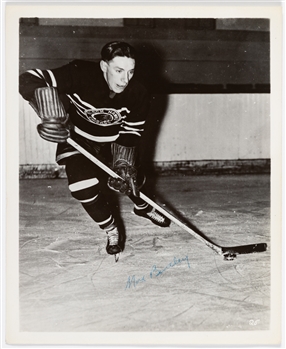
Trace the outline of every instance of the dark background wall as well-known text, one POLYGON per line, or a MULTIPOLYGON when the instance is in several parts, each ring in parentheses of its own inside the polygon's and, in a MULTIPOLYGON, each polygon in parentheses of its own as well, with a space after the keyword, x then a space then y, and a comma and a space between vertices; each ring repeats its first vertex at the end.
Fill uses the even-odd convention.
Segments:
POLYGON ((107 42, 115 40, 122 40, 127 41, 135 46, 139 54, 136 75, 155 92, 189 93, 220 92, 249 92, 257 93, 270 91, 270 48, 269 21, 265 19, 167 19, 159 18, 99 20, 93 19, 52 19, 22 18, 19 26, 20 38, 20 73, 28 69, 37 67, 41 69, 57 67, 74 59, 99 60, 101 47, 107 42))
MULTIPOLYGON (((96 61, 100 60, 100 51, 103 45, 112 40, 124 40, 136 46, 139 57, 136 61, 136 76, 145 83, 153 93, 150 114, 142 142, 144 163, 151 169, 155 163, 158 168, 196 172, 221 171, 240 172, 269 171, 270 145, 270 40, 268 19, 210 19, 124 18, 105 19, 101 18, 22 18, 19 24, 20 46, 19 68, 20 73, 32 68, 49 69, 58 67, 74 59, 82 59, 96 61)), ((36 132, 37 119, 32 109, 24 100, 20 98, 20 162, 25 174, 32 165, 32 171, 54 166, 54 149, 53 144, 43 141, 36 132)))

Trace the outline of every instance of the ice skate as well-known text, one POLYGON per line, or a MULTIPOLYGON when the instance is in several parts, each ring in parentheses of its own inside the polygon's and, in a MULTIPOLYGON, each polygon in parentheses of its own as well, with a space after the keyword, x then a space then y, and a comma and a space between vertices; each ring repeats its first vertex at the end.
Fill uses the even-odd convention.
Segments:
POLYGON ((142 209, 135 205, 133 213, 141 217, 148 219, 153 223, 161 227, 168 227, 170 224, 170 220, 154 208, 152 206, 148 205, 146 208, 142 209))
POLYGON ((119 256, 117 256, 122 250, 119 244, 119 232, 116 226, 113 229, 106 232, 107 236, 107 243, 106 250, 108 254, 115 255, 115 260, 117 263, 119 256))

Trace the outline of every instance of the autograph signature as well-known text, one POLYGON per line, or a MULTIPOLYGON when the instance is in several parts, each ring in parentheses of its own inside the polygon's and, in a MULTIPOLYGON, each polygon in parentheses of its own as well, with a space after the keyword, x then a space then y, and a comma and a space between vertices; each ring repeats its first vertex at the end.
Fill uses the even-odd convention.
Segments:
MULTIPOLYGON (((184 262, 186 262, 189 269, 190 269, 190 265, 189 261, 188 256, 184 256, 186 257, 180 258, 174 257, 172 261, 166 265, 163 269, 159 269, 156 265, 153 265, 150 272, 149 273, 149 279, 151 279, 156 278, 161 276, 168 270, 174 267, 183 263, 184 262)), ((136 288, 137 285, 148 281, 148 277, 144 277, 146 276, 144 275, 140 277, 136 277, 135 275, 131 275, 133 276, 128 276, 128 278, 126 284, 125 289, 136 288)))

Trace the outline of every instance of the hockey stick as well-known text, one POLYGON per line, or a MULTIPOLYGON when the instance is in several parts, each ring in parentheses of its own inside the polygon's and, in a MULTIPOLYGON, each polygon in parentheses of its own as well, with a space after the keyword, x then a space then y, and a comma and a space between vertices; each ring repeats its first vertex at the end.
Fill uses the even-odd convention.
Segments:
MULTIPOLYGON (((139 196, 146 202, 156 209, 176 224, 182 228, 194 237, 202 242, 218 254, 224 257, 225 260, 232 260, 239 254, 246 254, 253 253, 262 252, 266 251, 267 247, 267 243, 262 243, 246 245, 229 247, 223 247, 216 244, 206 237, 203 236, 194 230, 187 226, 187 225, 171 214, 144 194, 141 192, 139 192, 139 196)), ((120 176, 118 175, 84 148, 72 139, 68 137, 67 142, 99 167, 112 177, 115 178, 120 178, 120 176)))

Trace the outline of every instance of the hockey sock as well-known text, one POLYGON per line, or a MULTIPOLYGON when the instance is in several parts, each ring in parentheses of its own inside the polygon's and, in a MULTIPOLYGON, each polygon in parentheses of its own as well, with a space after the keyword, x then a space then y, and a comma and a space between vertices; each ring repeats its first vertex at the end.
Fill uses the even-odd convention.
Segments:
POLYGON ((129 194, 129 197, 135 205, 141 208, 144 206, 148 205, 144 200, 139 197, 137 197, 131 194, 130 196, 129 194))
POLYGON ((106 233, 107 233, 115 228, 116 228, 116 223, 115 225, 114 219, 110 224, 102 228, 106 233))
POLYGON ((144 202, 143 204, 138 205, 134 204, 134 206, 136 210, 140 210, 149 212, 151 207, 149 204, 144 202))
POLYGON ((108 206, 108 204, 102 194, 100 194, 97 199, 97 200, 90 204, 88 204, 82 203, 82 205, 85 210, 94 221, 98 224, 101 229, 105 229, 114 223, 114 218, 108 206))

